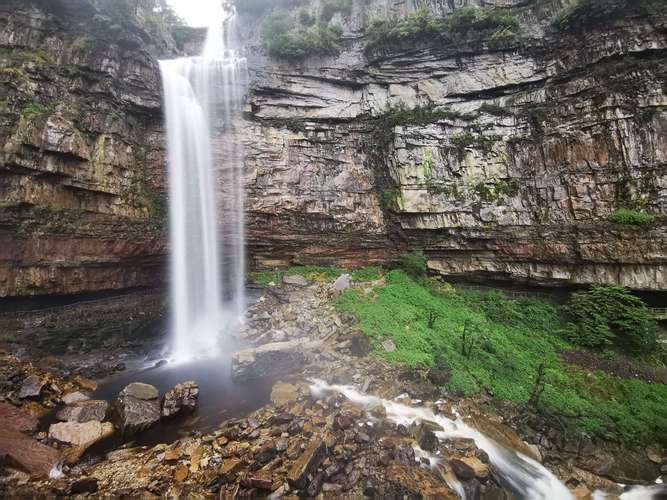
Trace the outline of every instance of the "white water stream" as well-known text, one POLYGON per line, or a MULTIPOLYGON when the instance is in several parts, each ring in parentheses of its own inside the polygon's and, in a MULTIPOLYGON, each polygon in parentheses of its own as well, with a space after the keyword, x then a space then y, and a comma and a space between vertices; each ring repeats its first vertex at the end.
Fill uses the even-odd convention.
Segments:
MULTIPOLYGON (((412 407, 363 393, 348 385, 331 385, 321 380, 315 379, 311 381, 311 391, 317 396, 329 392, 338 392, 352 402, 368 408, 382 405, 386 411, 387 418, 394 423, 408 426, 415 422, 426 421, 435 422, 445 430, 435 433, 439 439, 456 438, 469 438, 474 440, 477 446, 488 454, 491 463, 519 498, 533 500, 570 500, 574 498, 570 491, 557 477, 538 462, 516 451, 505 448, 475 429, 465 424, 461 418, 452 420, 423 407, 412 407)), ((662 490, 657 487, 636 487, 620 496, 621 500, 649 499, 662 490)), ((440 458, 416 447, 416 456, 429 458, 432 467, 440 458)), ((459 483, 449 484, 464 499, 463 489, 459 483)), ((596 492, 596 498, 602 500, 607 496, 601 492, 596 492)))
POLYGON ((160 66, 164 90, 164 103, 166 111, 171 259, 171 326, 174 337, 173 355, 175 359, 185 359, 219 349, 225 334, 237 327, 245 307, 244 280, 245 272, 243 198, 240 157, 235 142, 221 140, 223 133, 232 129, 241 107, 247 73, 245 61, 234 48, 234 15, 226 16, 221 9, 219 18, 212 20, 202 56, 161 61, 160 66))

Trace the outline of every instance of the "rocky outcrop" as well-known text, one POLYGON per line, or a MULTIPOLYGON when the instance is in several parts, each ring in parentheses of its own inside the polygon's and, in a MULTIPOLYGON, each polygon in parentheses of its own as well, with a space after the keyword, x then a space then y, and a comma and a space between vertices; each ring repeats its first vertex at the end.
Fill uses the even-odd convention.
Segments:
POLYGON ((151 33, 140 22, 122 14, 120 7, 105 0, 47 1, 5 1, 0 8, 0 297, 79 293, 161 285, 165 242, 164 159, 158 55, 175 51, 172 43, 160 33, 151 33))
POLYGON ((280 375, 297 372, 302 368, 305 362, 308 345, 298 339, 289 341, 268 343, 256 348, 245 349, 234 354, 232 360, 232 377, 236 380, 245 380, 280 375))
POLYGON ((183 413, 188 413, 194 411, 197 407, 200 389, 198 384, 193 381, 186 381, 173 387, 165 393, 162 404, 162 417, 171 417, 183 413))
MULTIPOLYGON (((243 134, 245 140, 251 251, 254 265, 265 268, 288 263, 335 263, 353 265, 392 261, 405 250, 424 249, 430 269, 454 278, 505 279, 544 284, 615 282, 637 289, 664 289, 667 285, 665 245, 665 159, 667 155, 664 83, 664 15, 645 17, 631 15, 596 24, 579 33, 555 31, 549 22, 565 3, 556 0, 528 3, 516 12, 525 28, 525 38, 508 46, 411 44, 375 57, 364 56, 361 26, 369 15, 405 14, 413 9, 413 3, 354 2, 350 16, 336 14, 334 21, 343 25, 345 46, 339 57, 311 58, 296 64, 265 58, 257 29, 247 24, 254 81, 243 134), (606 219, 615 209, 632 204, 659 215, 657 223, 649 228, 629 228, 610 224, 606 219), (450 112, 419 124, 382 120, 388 109, 400 106, 410 109, 438 106, 450 112)), ((450 11, 457 3, 425 2, 434 12, 450 11)), ((516 1, 500 2, 511 8, 516 1)))

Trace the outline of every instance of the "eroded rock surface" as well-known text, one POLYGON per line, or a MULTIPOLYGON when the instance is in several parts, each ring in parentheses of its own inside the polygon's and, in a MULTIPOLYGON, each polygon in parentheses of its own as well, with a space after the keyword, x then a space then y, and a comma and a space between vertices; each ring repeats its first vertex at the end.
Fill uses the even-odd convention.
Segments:
POLYGON ((235 353, 232 360, 232 376, 237 380, 242 380, 287 374, 299 371, 304 365, 306 358, 305 350, 309 347, 303 341, 297 340, 269 343, 256 348, 246 349, 235 353))
POLYGON ((123 389, 114 403, 114 408, 117 414, 120 428, 123 434, 129 435, 147 429, 159 421, 161 414, 159 391, 152 385, 140 383, 131 383, 123 389))
POLYGON ((197 406, 199 395, 199 385, 193 381, 187 381, 177 385, 165 393, 162 404, 162 417, 171 417, 181 413, 186 413, 194 411, 197 406))

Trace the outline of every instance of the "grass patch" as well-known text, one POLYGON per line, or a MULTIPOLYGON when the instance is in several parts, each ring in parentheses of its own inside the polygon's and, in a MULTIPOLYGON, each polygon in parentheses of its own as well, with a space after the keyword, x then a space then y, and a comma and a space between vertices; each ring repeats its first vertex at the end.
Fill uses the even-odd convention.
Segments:
POLYGON ((47 106, 39 103, 32 103, 25 106, 22 110, 21 115, 25 118, 31 121, 53 113, 55 108, 51 105, 47 106))
POLYGON ((406 17, 392 17, 373 19, 365 30, 366 43, 365 50, 367 54, 387 53, 392 50, 420 42, 443 45, 453 45, 487 40, 493 44, 506 43, 515 41, 521 33, 521 27, 518 18, 513 14, 501 9, 468 6, 457 9, 445 17, 439 17, 430 12, 427 7, 421 7, 406 17))
POLYGON ((422 284, 401 271, 391 271, 385 276, 386 284, 375 288, 376 294, 366 296, 357 289, 346 290, 336 301, 338 310, 356 315, 359 321, 359 328, 367 334, 381 357, 412 366, 422 365, 449 369, 452 373, 446 389, 468 396, 486 392, 498 399, 526 406, 534 393, 536 376, 543 365, 544 385, 538 404, 541 411, 556 415, 574 430, 607 439, 616 439, 635 444, 665 440, 667 433, 667 386, 636 380, 620 379, 601 372, 589 372, 565 363, 557 353, 562 349, 572 349, 572 345, 558 335, 561 322, 559 305, 545 299, 511 299, 500 293, 464 292, 437 293, 428 283, 422 284), (397 348, 394 352, 386 353, 378 346, 384 338, 392 338, 397 348))
POLYGON ((610 223, 624 226, 648 227, 654 224, 656 220, 656 216, 653 214, 637 210, 625 208, 618 209, 608 216, 608 220, 610 223))

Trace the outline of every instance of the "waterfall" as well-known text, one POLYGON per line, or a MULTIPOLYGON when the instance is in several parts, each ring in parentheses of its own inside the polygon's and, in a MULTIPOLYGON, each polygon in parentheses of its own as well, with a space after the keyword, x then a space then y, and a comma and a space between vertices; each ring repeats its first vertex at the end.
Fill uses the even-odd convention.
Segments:
POLYGON ((247 76, 246 62, 234 47, 234 14, 226 15, 221 10, 220 17, 211 23, 202 56, 160 61, 166 116, 169 188, 171 303, 171 326, 174 337, 173 356, 178 360, 218 350, 224 334, 232 333, 241 319, 245 308, 245 275, 242 153, 233 134, 235 119, 240 112, 247 76))

